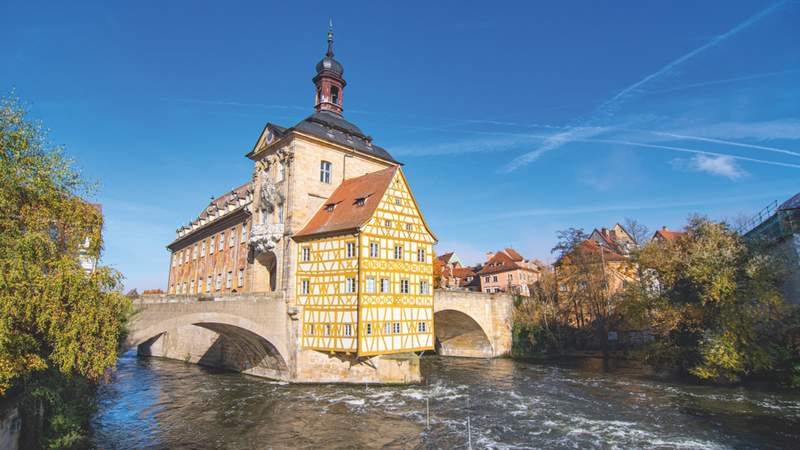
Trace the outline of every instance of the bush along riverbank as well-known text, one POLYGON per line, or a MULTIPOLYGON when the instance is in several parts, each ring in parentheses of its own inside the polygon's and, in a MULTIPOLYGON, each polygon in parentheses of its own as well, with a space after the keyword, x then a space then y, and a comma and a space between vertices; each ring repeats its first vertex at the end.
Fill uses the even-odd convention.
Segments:
POLYGON ((14 213, 0 215, 0 375, 0 397, 16 395, 22 419, 22 439, 19 448, 80 448, 88 446, 88 425, 93 402, 94 389, 114 366, 130 306, 126 297, 121 294, 121 275, 110 268, 92 264, 93 269, 87 271, 80 262, 88 258, 96 263, 103 247, 101 232, 103 222, 100 209, 84 200, 92 191, 58 149, 48 144, 39 124, 29 121, 23 108, 13 99, 0 99, 0 179, 0 211, 14 213))
POLYGON ((800 389, 800 310, 785 299, 783 288, 789 268, 785 259, 762 243, 746 240, 726 224, 701 217, 690 217, 683 233, 671 240, 655 240, 637 247, 616 271, 633 275, 612 290, 604 254, 575 256, 576 246, 583 238, 579 229, 561 233, 560 257, 555 270, 543 274, 531 296, 517 298, 515 304, 513 358, 552 358, 593 354, 608 358, 635 359, 657 369, 675 372, 701 382, 725 385, 762 382, 800 389))

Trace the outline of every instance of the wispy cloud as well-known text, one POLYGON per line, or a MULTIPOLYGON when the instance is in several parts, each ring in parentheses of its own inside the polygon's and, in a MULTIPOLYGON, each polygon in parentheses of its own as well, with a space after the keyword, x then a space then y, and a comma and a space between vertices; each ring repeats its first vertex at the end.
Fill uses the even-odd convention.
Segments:
POLYGON ((674 201, 664 200, 657 200, 640 203, 596 205, 586 206, 574 206, 562 208, 546 208, 519 210, 494 214, 480 215, 472 215, 466 218, 458 218, 457 223, 461 224, 490 222, 529 217, 578 215, 602 213, 653 210, 696 208, 738 203, 765 198, 780 198, 792 192, 780 192, 776 193, 724 197, 711 199, 674 201))
POLYGON ((711 143, 722 144, 730 146, 762 150, 778 153, 791 155, 800 157, 800 153, 790 150, 773 147, 751 144, 713 138, 698 136, 693 136, 674 133, 662 132, 651 132, 654 134, 661 136, 674 138, 680 140, 691 140, 711 143))
POLYGON ((685 62, 707 50, 717 46, 751 26, 770 14, 785 4, 786 0, 782 0, 761 11, 745 20, 726 32, 712 38, 702 46, 698 47, 674 60, 659 69, 620 91, 610 99, 604 102, 598 107, 598 111, 605 113, 610 113, 629 97, 638 93, 643 86, 666 75, 685 62))
MULTIPOLYGON (((589 119, 585 120, 580 128, 584 128, 587 123, 591 123, 599 116, 608 116, 613 114, 623 103, 636 95, 641 93, 644 86, 668 74, 687 61, 709 49, 715 47, 748 28, 784 5, 786 1, 782 0, 759 12, 722 34, 715 36, 701 46, 673 60, 659 69, 636 82, 622 89, 613 96, 599 105, 589 119)), ((549 142, 545 142, 540 148, 516 158, 506 166, 506 171, 513 171, 537 159, 543 154, 558 148, 577 139, 570 139, 569 131, 560 134, 562 138, 549 142)))
POLYGON ((700 154, 688 159, 679 158, 672 161, 674 167, 693 171, 709 173, 710 174, 727 178, 731 180, 737 180, 749 175, 746 171, 742 169, 732 157, 726 156, 712 156, 700 154))
POLYGON ((434 144, 423 143, 406 145, 394 148, 393 153, 398 155, 415 156, 432 156, 471 153, 483 153, 505 151, 512 150, 518 148, 522 145, 526 145, 546 139, 547 136, 543 136, 530 134, 505 134, 487 133, 495 136, 487 138, 464 140, 434 144))
POLYGON ((208 105, 223 106, 246 107, 266 108, 273 109, 286 109, 306 111, 308 108, 295 105, 279 105, 275 104, 253 103, 219 100, 196 99, 176 98, 162 98, 163 101, 182 103, 208 105))
POLYGON ((655 90, 650 90, 645 92, 646 95, 669 93, 684 90, 721 84, 725 84, 777 76, 790 74, 800 72, 800 68, 779 71, 758 73, 736 77, 727 78, 723 79, 711 80, 683 85, 670 88, 655 90))
POLYGON ((506 165, 504 169, 505 172, 511 172, 522 166, 530 163, 536 160, 546 153, 561 147, 564 143, 598 135, 608 130, 608 128, 600 127, 579 127, 554 134, 546 138, 540 147, 535 150, 519 156, 506 165))
POLYGON ((673 134, 679 135, 700 136, 711 136, 721 139, 753 139, 761 141, 776 140, 800 140, 800 119, 794 118, 781 119, 768 121, 748 122, 725 122, 691 127, 673 131, 673 134))

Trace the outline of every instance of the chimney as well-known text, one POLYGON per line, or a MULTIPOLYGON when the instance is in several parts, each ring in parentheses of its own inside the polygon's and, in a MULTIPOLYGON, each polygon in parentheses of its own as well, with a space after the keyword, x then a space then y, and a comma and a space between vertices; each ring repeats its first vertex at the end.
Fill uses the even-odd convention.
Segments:
POLYGON ((668 231, 668 230, 667 226, 662 226, 662 231, 668 231))
POLYGON ((486 260, 484 261, 488 262, 494 255, 494 253, 492 252, 486 252, 486 260))

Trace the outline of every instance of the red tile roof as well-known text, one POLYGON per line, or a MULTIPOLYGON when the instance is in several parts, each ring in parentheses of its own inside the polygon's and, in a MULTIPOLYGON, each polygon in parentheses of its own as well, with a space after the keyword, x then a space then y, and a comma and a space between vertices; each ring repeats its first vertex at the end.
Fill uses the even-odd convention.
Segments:
POLYGON ((520 254, 513 249, 511 248, 507 248, 503 251, 514 261, 523 261, 524 259, 520 254))
POLYGON ((523 261, 523 258, 517 252, 512 249, 505 249, 494 254, 483 266, 478 273, 482 275, 489 274, 499 273, 508 271, 521 269, 526 270, 532 270, 518 263, 523 261), (514 257, 509 252, 509 250, 513 253, 514 257))
POLYGON ((666 229, 662 229, 655 232, 654 238, 659 237, 667 241, 673 241, 679 237, 686 234, 686 232, 672 231, 666 229))
POLYGON ((301 231, 295 234, 294 238, 352 230, 357 230, 370 219, 398 169, 393 167, 346 180, 341 183, 301 231), (357 204, 356 200, 361 198, 365 199, 363 205, 357 204))
POLYGON ((455 252, 449 252, 439 256, 438 258, 442 263, 447 264, 449 263, 454 253, 455 252))
POLYGON ((564 258, 569 258, 572 254, 583 255, 596 255, 599 259, 600 255, 600 251, 602 248, 603 254, 603 259, 606 261, 627 261, 628 258, 598 243, 591 239, 587 239, 576 245, 573 250, 562 257, 556 262, 556 265, 560 265, 564 258))

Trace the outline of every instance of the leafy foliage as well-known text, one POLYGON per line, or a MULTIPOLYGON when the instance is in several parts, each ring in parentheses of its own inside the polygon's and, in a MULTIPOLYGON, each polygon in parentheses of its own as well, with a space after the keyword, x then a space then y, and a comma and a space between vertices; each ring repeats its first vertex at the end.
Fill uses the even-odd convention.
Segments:
MULTIPOLYGON (((0 103, 0 267, 0 389, 0 396, 14 385, 21 386, 26 395, 39 395, 46 391, 47 374, 56 374, 64 379, 85 379, 88 383, 98 382, 116 361, 118 345, 124 334, 124 324, 129 305, 127 300, 120 292, 121 275, 106 267, 99 267, 90 274, 80 267, 79 256, 98 258, 102 248, 102 216, 96 209, 82 199, 90 190, 60 151, 47 143, 40 126, 28 120, 25 112, 14 99, 2 99, 0 103)), ((52 426, 61 426, 65 423, 56 415, 52 426)))
POLYGON ((691 374, 703 379, 735 381, 745 374, 762 372, 774 368, 778 360, 775 348, 778 338, 775 334, 790 311, 780 294, 780 283, 784 276, 783 263, 777 257, 745 243, 741 237, 724 223, 717 223, 701 217, 692 217, 686 228, 687 233, 672 241, 652 242, 643 248, 637 258, 642 273, 646 275, 642 281, 645 287, 632 296, 629 306, 638 310, 663 342, 660 351, 667 348, 678 354, 661 358, 680 361, 691 374))

